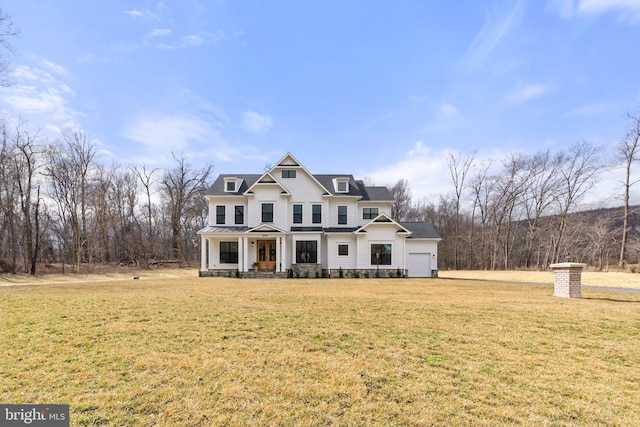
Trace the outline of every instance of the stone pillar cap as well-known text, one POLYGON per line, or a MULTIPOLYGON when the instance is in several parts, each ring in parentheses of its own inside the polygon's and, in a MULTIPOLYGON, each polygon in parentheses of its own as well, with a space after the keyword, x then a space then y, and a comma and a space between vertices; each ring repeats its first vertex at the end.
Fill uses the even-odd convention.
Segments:
POLYGON ((550 268, 554 269, 569 268, 584 268, 588 265, 584 263, 564 262, 562 263, 558 263, 552 264, 551 263, 550 268))

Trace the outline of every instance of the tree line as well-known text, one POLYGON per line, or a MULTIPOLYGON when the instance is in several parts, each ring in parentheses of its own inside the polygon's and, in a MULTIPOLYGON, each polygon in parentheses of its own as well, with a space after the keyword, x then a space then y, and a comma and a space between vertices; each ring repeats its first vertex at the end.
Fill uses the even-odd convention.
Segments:
POLYGON ((450 193, 436 195, 429 199, 412 200, 408 182, 402 179, 390 188, 394 197, 392 216, 399 221, 430 221, 442 239, 439 245, 439 269, 545 269, 549 264, 568 260, 587 263, 598 269, 638 262, 638 237, 630 238, 629 218, 632 213, 630 198, 632 187, 640 179, 635 176, 640 138, 640 114, 627 113, 629 126, 625 135, 615 147, 613 158, 609 159, 604 147, 585 141, 575 143, 567 149, 554 152, 546 150, 531 154, 512 154, 498 165, 488 161, 477 161, 477 152, 465 153, 450 152, 445 156, 453 189, 450 193), (578 214, 584 207, 582 203, 591 193, 605 170, 613 166, 623 165, 625 173, 619 194, 608 195, 612 198, 619 196, 623 202, 622 216, 578 214))
POLYGON ((123 167, 116 164, 106 166, 101 162, 97 144, 81 129, 63 128, 58 139, 51 143, 44 141, 37 132, 22 124, 11 127, 5 123, 0 124, 0 272, 37 274, 38 265, 57 266, 63 271, 91 271, 97 264, 116 263, 146 267, 156 262, 170 261, 189 264, 200 259, 196 232, 206 224, 207 207, 204 192, 212 183, 213 166, 208 164, 200 168, 194 167, 185 156, 173 156, 173 167, 166 169, 148 169, 146 165, 123 167))

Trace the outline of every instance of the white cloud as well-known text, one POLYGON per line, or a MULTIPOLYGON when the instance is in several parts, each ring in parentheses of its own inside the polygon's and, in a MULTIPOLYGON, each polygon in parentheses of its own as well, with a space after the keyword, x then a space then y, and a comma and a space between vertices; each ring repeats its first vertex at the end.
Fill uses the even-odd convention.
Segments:
POLYGON ((484 25, 473 41, 467 52, 460 63, 461 67, 469 71, 475 71, 483 66, 492 52, 509 31, 517 24, 521 17, 524 7, 524 0, 516 0, 514 5, 508 11, 500 10, 486 11, 486 16, 484 25))
POLYGON ((507 103, 513 104, 517 104, 525 102, 539 97, 551 90, 549 86, 541 84, 520 84, 517 88, 510 92, 506 94, 504 98, 507 103))
POLYGON ((230 36, 222 31, 218 31, 216 32, 202 32, 195 34, 189 34, 182 37, 179 41, 162 43, 155 45, 156 48, 165 49, 178 49, 195 46, 213 45, 225 40, 245 34, 242 32, 237 32, 230 36))
POLYGON ((556 9, 563 18, 571 18, 580 15, 589 15, 594 16, 609 12, 616 12, 621 20, 633 22, 640 22, 640 2, 637 0, 550 0, 549 5, 552 9, 556 9))
POLYGON ((378 183, 383 183, 388 185, 392 185, 402 178, 407 180, 410 188, 413 200, 415 201, 432 196, 434 194, 442 194, 446 193, 451 185, 449 181, 449 174, 444 157, 445 151, 440 151, 434 152, 431 148, 427 147, 423 141, 417 141, 411 149, 407 152, 405 157, 398 162, 390 165, 378 170, 367 174, 367 177, 378 183))
POLYGON ((254 111, 248 111, 242 114, 241 123, 242 128, 251 133, 256 134, 263 134, 271 127, 273 123, 273 119, 269 116, 260 114, 254 111))
POLYGON ((74 90, 61 78, 72 78, 71 73, 65 68, 43 58, 29 57, 39 66, 17 65, 14 70, 12 76, 15 82, 12 86, 0 88, 0 108, 16 116, 26 117, 31 121, 37 122, 45 129, 58 129, 65 126, 78 126, 74 119, 82 115, 70 107, 70 100, 74 95, 74 90))
POLYGON ((123 135, 127 138, 141 144, 148 149, 158 150, 168 153, 172 151, 179 152, 194 143, 198 144, 207 142, 212 139, 220 139, 219 132, 206 121, 198 117, 184 114, 171 115, 167 114, 149 114, 138 118, 124 130, 123 135))
POLYGON ((613 103, 594 103, 592 104, 588 104, 582 105, 576 108, 568 113, 569 116, 581 116, 585 117, 594 116, 598 115, 608 110, 613 107, 613 103))
POLYGON ((157 21, 159 16, 155 13, 148 10, 141 11, 136 9, 131 9, 133 10, 123 11, 123 13, 129 16, 134 19, 139 18, 145 18, 151 20, 157 21))
POLYGON ((148 38, 152 38, 168 36, 172 33, 172 29, 168 28, 158 28, 151 30, 147 35, 148 38))
POLYGON ((457 115, 459 111, 458 108, 450 104, 446 104, 441 105, 440 110, 441 114, 445 116, 453 116, 457 115))

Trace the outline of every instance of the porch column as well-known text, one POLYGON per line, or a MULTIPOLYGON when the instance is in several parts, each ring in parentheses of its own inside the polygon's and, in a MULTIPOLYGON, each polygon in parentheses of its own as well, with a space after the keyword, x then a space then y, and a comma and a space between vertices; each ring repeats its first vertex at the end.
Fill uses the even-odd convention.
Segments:
POLYGON ((241 269, 242 272, 247 272, 248 270, 248 240, 247 236, 242 238, 243 242, 243 263, 241 269))
POLYGON ((286 271, 286 262, 287 258, 286 245, 286 238, 282 237, 281 240, 282 247, 281 248, 282 272, 286 271))
POLYGON ((281 242, 281 237, 277 237, 276 242, 276 267, 275 271, 277 272, 281 272, 281 250, 280 246, 281 242))
POLYGON ((207 245, 208 241, 202 234, 201 236, 201 262, 200 271, 207 271, 207 265, 208 261, 207 258, 207 245))
POLYGON ((244 246, 243 241, 244 243, 244 238, 240 237, 238 237, 238 270, 242 272, 242 266, 244 262, 244 246))

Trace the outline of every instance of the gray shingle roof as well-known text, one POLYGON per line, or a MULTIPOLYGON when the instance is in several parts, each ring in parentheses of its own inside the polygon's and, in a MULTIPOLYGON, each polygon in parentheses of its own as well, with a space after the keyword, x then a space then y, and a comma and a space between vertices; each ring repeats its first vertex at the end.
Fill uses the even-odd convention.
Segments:
POLYGON ((220 174, 216 179, 210 188, 207 190, 206 195, 241 195, 259 179, 263 174, 245 174, 241 175, 227 174, 220 174), (239 178, 244 180, 237 192, 225 192, 224 181, 226 177, 234 177, 239 178))
MULTIPOLYGON (((346 174, 313 174, 314 178, 329 191, 332 195, 339 195, 358 196, 367 201, 393 201, 393 196, 386 186, 377 186, 367 187, 362 180, 356 180, 352 175, 346 174), (338 178, 349 178, 349 193, 336 193, 333 183, 333 179, 338 178)), ((207 190, 206 195, 224 196, 235 195, 241 195, 257 181, 263 174, 220 174, 209 189, 207 190), (228 177, 234 177, 244 180, 237 192, 225 192, 224 179, 228 177)))
POLYGON ((413 233, 409 236, 410 239, 421 238, 440 238, 430 223, 426 222, 400 222, 398 223, 408 230, 413 233))

